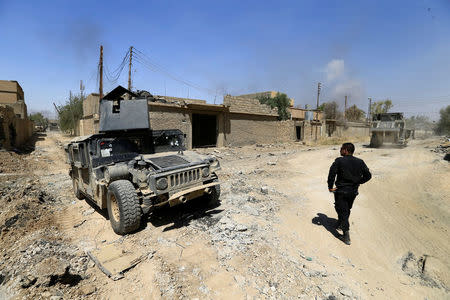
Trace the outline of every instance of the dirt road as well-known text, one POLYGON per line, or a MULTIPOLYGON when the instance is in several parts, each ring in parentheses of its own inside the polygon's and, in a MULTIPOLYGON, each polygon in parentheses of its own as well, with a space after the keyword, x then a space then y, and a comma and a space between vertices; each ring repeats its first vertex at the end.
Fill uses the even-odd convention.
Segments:
POLYGON ((77 297, 115 299, 133 298, 204 299, 302 298, 307 299, 440 299, 449 298, 450 275, 450 217, 450 164, 429 150, 438 144, 439 140, 414 141, 405 149, 369 149, 358 143, 355 155, 365 160, 374 178, 361 188, 352 210, 351 221, 352 246, 348 246, 338 239, 332 227, 335 217, 332 194, 328 193, 326 181, 329 166, 338 155, 339 146, 308 146, 296 144, 274 145, 260 145, 238 148, 203 149, 198 152, 215 154, 221 161, 222 205, 208 211, 200 201, 154 213, 139 232, 123 237, 114 234, 106 217, 101 211, 95 211, 88 202, 77 200, 73 194, 62 147, 67 138, 51 131, 37 142, 35 151, 22 155, 2 153, 0 233, 0 298, 38 298, 67 299, 77 297), (108 247, 120 249, 124 255, 133 254, 143 257, 141 262, 126 272, 122 279, 115 281, 105 276, 87 256, 85 252, 108 247))

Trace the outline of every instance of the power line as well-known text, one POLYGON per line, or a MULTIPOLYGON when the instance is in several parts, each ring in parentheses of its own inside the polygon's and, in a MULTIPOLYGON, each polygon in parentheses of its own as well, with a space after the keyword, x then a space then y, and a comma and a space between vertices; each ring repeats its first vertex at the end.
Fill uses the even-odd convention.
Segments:
POLYGON ((178 75, 169 72, 166 68, 150 59, 147 55, 138 49, 134 48, 133 54, 135 54, 134 58, 141 64, 150 70, 154 72, 158 72, 163 74, 172 79, 192 88, 205 92, 211 95, 216 95, 216 91, 206 88, 202 87, 187 80, 178 75))

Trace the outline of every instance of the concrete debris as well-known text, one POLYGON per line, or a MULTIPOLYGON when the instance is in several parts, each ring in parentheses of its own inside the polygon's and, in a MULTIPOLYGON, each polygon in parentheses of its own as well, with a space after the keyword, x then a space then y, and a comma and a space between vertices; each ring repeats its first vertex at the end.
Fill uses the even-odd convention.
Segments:
POLYGON ((340 287, 339 291, 342 295, 350 298, 354 295, 353 294, 351 290, 345 287, 341 288, 340 287))
POLYGON ((269 191, 267 186, 263 186, 262 188, 261 186, 260 192, 263 194, 267 195, 269 191))
POLYGON ((130 251, 118 245, 110 244, 94 250, 86 252, 90 259, 94 261, 98 268, 109 277, 114 280, 118 280, 123 278, 125 272, 134 267, 141 262, 145 258, 149 257, 149 253, 144 254, 130 251))
POLYGON ((92 214, 96 211, 92 208, 84 211, 83 211, 82 215, 85 216, 87 216, 92 214))

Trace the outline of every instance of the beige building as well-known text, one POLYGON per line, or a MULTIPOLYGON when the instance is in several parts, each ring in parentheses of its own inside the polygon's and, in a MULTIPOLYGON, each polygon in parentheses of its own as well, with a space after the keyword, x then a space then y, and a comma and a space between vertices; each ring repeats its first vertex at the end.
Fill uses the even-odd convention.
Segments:
MULTIPOLYGON (((264 91, 266 92, 262 92, 247 94, 239 95, 238 97, 242 98, 253 99, 257 99, 260 97, 268 97, 272 98, 276 97, 279 92, 275 91, 264 91)), ((293 98, 289 98, 290 102, 290 106, 293 107, 295 102, 293 98)))
MULTIPOLYGON (((232 145, 237 146, 258 143, 266 143, 283 142, 295 140, 295 129, 293 121, 278 121, 278 114, 276 109, 271 109, 268 105, 260 104, 258 99, 226 95, 222 105, 208 104, 205 100, 160 96, 155 96, 156 101, 149 101, 148 106, 150 121, 150 128, 154 130, 171 129, 179 129, 186 134, 186 148, 192 148, 212 146, 227 146, 232 145)), ((98 113, 99 101, 99 94, 90 94, 83 104, 83 110, 84 116, 78 127, 78 134, 85 135, 98 132, 99 124, 99 117, 98 113)))
POLYGON ((0 80, 0 106, 9 106, 13 109, 16 116, 23 119, 27 119, 27 107, 25 103, 23 90, 19 83, 15 81, 0 80))
POLYGON ((28 119, 27 112, 27 107, 24 100, 24 93, 22 88, 17 81, 0 80, 0 148, 18 147, 24 144, 30 138, 33 133, 33 122, 28 119))

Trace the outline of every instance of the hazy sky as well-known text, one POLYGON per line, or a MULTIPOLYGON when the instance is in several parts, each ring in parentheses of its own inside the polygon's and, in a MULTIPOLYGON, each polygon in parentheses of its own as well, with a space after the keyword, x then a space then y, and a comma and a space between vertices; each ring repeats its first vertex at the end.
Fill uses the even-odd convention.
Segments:
MULTIPOLYGON (((85 82, 87 92, 98 92, 97 69, 100 45, 104 46, 105 71, 112 73, 120 64, 128 48, 132 46, 143 53, 133 63, 133 87, 150 91, 155 94, 205 99, 209 102, 221 103, 224 92, 234 95, 269 90, 278 90, 295 99, 295 105, 316 104, 317 82, 323 82, 321 102, 336 100, 343 106, 344 95, 349 95, 349 104, 356 104, 367 112, 368 97, 378 100, 392 98, 395 111, 403 111, 409 114, 424 114, 436 119, 440 108, 450 104, 450 0, 366 1, 177 1, 111 1, 0 1, 0 79, 19 81, 25 92, 25 99, 30 111, 52 110, 52 102, 63 103, 70 90, 78 92, 80 79, 85 82), (186 81, 199 88, 190 87, 179 81, 186 81)), ((126 65, 117 83, 127 87, 128 70, 126 65)), ((115 86, 105 77, 105 91, 115 86)))

